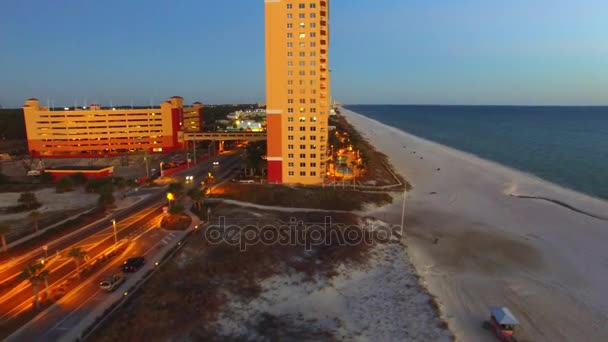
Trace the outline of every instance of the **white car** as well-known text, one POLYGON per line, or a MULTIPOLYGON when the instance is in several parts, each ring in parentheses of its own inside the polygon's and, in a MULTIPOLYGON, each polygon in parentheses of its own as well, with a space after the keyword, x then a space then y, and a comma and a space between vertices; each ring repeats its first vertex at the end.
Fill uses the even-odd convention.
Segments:
POLYGON ((116 274, 114 275, 108 276, 103 279, 100 283, 100 287, 103 291, 110 292, 114 291, 121 283, 125 281, 124 275, 120 274, 116 274))

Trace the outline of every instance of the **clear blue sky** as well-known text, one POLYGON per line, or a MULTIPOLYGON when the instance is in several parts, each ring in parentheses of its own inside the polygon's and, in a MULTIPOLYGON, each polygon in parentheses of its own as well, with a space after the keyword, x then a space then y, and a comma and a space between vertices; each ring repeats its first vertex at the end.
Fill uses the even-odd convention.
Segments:
MULTIPOLYGON (((608 0, 332 0, 331 5, 331 66, 333 70, 333 91, 336 98, 346 103, 512 104, 608 104, 608 0)), ((101 103, 139 104, 158 103, 172 95, 183 95, 188 103, 197 100, 209 103, 255 102, 264 100, 264 24, 263 0, 210 1, 206 0, 146 1, 126 0, 83 1, 79 0, 0 0, 0 104, 6 107, 21 106, 25 98, 54 99, 57 105, 72 105, 74 100, 101 103)))

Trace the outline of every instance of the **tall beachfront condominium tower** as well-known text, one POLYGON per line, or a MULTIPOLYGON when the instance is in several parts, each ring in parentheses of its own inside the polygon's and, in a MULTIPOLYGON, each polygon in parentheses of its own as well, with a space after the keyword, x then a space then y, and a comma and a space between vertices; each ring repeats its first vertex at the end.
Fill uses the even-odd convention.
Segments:
POLYGON ((326 171, 328 124, 330 105, 328 58, 329 38, 329 0, 265 0, 266 77, 268 181, 272 183, 284 183, 319 184, 323 181, 326 171))

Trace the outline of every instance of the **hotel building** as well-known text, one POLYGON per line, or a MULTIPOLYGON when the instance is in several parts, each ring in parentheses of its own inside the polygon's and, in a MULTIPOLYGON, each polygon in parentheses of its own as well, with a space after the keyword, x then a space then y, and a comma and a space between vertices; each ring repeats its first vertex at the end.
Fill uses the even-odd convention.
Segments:
POLYGON ((190 107, 183 107, 183 97, 175 96, 168 101, 161 103, 160 108, 131 109, 113 108, 102 108, 97 104, 92 104, 86 109, 52 111, 46 107, 41 107, 38 99, 32 98, 27 100, 23 108, 28 142, 28 149, 31 155, 38 157, 78 157, 116 155, 137 151, 164 152, 182 148, 183 132, 200 132, 203 123, 201 102, 196 102, 190 107))
POLYGON ((329 12, 329 0, 265 0, 266 80, 268 182, 276 183, 320 184, 326 172, 328 115, 330 110, 329 75, 328 64, 329 30, 328 20, 329 12))

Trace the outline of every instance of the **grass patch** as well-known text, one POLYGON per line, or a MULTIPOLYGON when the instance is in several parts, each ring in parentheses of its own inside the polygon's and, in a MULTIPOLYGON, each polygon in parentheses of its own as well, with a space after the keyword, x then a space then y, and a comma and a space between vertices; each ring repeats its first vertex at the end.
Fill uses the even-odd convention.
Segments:
POLYGON ((191 217, 189 215, 181 214, 166 214, 161 220, 161 228, 168 230, 183 230, 187 229, 190 225, 192 221, 191 217))
POLYGON ((213 196, 248 202, 262 205, 301 208, 307 208, 331 210, 342 210, 346 211, 359 210, 363 209, 363 205, 368 203, 380 205, 392 203, 392 197, 387 193, 378 192, 374 193, 361 192, 349 189, 345 189, 329 187, 322 188, 314 187, 294 187, 282 185, 227 183, 216 187, 213 191, 213 196))

